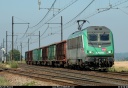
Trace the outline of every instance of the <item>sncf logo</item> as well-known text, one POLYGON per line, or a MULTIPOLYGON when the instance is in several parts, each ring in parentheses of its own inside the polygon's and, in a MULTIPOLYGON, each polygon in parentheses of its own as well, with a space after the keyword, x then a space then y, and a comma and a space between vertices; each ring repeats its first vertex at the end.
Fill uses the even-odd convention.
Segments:
POLYGON ((102 48, 102 51, 106 51, 106 48, 102 48))

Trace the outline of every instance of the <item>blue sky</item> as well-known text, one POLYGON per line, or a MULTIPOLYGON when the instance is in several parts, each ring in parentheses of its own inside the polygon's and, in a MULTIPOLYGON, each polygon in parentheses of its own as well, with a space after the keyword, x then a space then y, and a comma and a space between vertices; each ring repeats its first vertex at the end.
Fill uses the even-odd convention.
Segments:
MULTIPOLYGON (((85 24, 84 24, 83 28, 90 26, 105 26, 109 28, 110 28, 113 33, 114 36, 115 50, 116 53, 124 52, 128 52, 128 42, 127 38, 128 34, 128 0, 94 0, 94 2, 85 10, 77 17, 77 15, 90 4, 92 0, 57 0, 54 6, 54 8, 58 8, 60 9, 61 13, 58 13, 59 10, 50 11, 48 15, 43 19, 46 14, 48 11, 47 9, 43 9, 39 10, 38 5, 38 0, 0 0, 0 12, 1 10, 0 17, 0 43, 3 43, 3 38, 5 41, 6 37, 6 31, 7 31, 9 36, 12 32, 12 16, 14 16, 14 23, 30 23, 29 28, 27 24, 14 24, 14 35, 18 35, 19 36, 14 36, 14 48, 18 48, 20 51, 20 42, 22 42, 23 46, 23 56, 25 51, 27 51, 28 47, 28 37, 30 40, 30 44, 29 49, 31 50, 35 48, 38 48, 38 36, 33 36, 38 34, 40 30, 41 36, 41 46, 45 46, 55 42, 59 42, 61 40, 60 31, 60 25, 58 24, 54 25, 56 24, 49 24, 51 25, 45 24, 46 22, 51 23, 60 23, 60 19, 62 15, 63 17, 63 25, 64 23, 63 30, 63 40, 66 40, 71 33, 78 30, 77 28, 78 26, 76 22, 78 20, 87 20, 90 22, 85 24), (67 6, 74 2, 75 1, 77 1, 76 2, 67 8, 62 11, 61 10, 67 6), (28 28, 27 34, 24 35, 26 36, 23 36, 27 28, 28 28), (111 4, 112 8, 108 10, 106 9, 111 7, 110 6, 111 4), (32 37, 29 33, 33 33, 32 37), (76 17, 75 20, 71 20, 75 17, 76 17), (98 13, 98 8, 100 12, 98 13), (53 18, 53 14, 54 12, 54 17, 53 18), (52 19, 49 21, 47 20, 52 19), (44 30, 48 29, 47 30, 47 31, 44 30), (105 10, 107 11, 102 11, 105 10)), ((40 0, 41 2, 41 8, 50 8, 53 3, 55 0, 40 0)), ((8 36, 8 50, 11 50, 11 45, 12 37, 8 36)))

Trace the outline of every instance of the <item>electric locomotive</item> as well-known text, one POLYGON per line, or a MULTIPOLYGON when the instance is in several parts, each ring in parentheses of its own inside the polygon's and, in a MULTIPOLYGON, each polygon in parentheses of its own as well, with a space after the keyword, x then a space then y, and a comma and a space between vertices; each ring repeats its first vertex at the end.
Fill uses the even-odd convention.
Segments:
POLYGON ((67 42, 67 65, 70 66, 78 67, 82 68, 97 69, 101 69, 105 70, 109 67, 112 67, 114 64, 114 44, 113 35, 112 31, 108 28, 104 26, 91 26, 84 29, 73 33, 68 37, 67 42))

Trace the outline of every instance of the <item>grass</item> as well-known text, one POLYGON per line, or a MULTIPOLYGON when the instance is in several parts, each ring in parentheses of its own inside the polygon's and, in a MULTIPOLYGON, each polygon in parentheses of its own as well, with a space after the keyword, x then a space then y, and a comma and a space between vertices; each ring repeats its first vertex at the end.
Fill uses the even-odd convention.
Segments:
POLYGON ((13 68, 18 68, 18 63, 15 61, 11 61, 13 62, 9 62, 10 67, 13 68))
POLYGON ((31 82, 23 84, 22 86, 35 86, 36 84, 36 82, 32 81, 31 82))
POLYGON ((9 82, 4 78, 0 76, 0 86, 5 86, 9 85, 9 82))
POLYGON ((0 63, 0 67, 5 68, 18 68, 19 67, 17 62, 15 61, 10 61, 6 63, 0 63))
POLYGON ((115 61, 114 64, 114 66, 108 69, 108 71, 113 72, 128 72, 128 61, 115 61))
POLYGON ((114 67, 114 66, 110 68, 109 67, 108 71, 113 72, 128 72, 128 69, 124 67, 114 67))

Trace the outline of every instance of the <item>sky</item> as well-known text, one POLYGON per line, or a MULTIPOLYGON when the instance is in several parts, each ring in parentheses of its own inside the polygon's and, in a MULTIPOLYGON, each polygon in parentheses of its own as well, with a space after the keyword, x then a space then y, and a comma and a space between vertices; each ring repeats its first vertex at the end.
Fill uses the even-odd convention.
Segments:
POLYGON ((29 50, 31 50, 39 47, 39 30, 40 32, 41 38, 40 42, 40 46, 46 46, 56 42, 60 42, 61 40, 61 24, 60 26, 61 20, 61 15, 63 19, 63 40, 66 40, 70 34, 78 30, 78 27, 77 20, 88 20, 89 22, 90 23, 85 23, 83 27, 81 28, 85 28, 89 26, 105 26, 109 28, 113 33, 114 39, 115 52, 117 53, 121 53, 128 52, 128 39, 127 41, 128 33, 128 0, 39 0, 41 3, 40 7, 41 9, 39 10, 38 0, 0 0, 0 42, 2 46, 3 44, 3 38, 4 40, 4 48, 6 45, 6 30, 7 32, 7 45, 8 45, 7 49, 8 51, 12 49, 12 17, 13 15, 14 29, 14 48, 20 50, 21 50, 21 48, 20 44, 22 43, 22 51, 23 57, 26 50, 27 52, 28 48, 28 38, 29 40, 29 50), (47 24, 49 23, 58 23, 56 24, 47 24), (30 23, 29 26, 27 23, 30 23), (17 23, 21 23, 19 24, 15 24, 17 23), (22 23, 26 23, 25 24, 21 24, 22 23))

